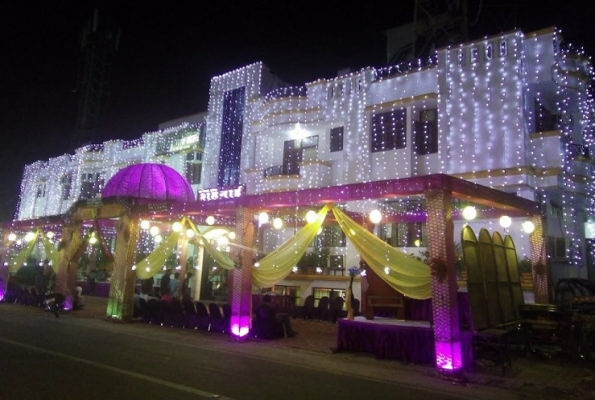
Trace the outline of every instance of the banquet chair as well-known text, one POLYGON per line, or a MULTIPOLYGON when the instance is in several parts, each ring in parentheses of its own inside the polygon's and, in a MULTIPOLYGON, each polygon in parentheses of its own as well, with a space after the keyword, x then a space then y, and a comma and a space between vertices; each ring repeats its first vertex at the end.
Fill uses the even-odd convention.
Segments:
POLYGON ((208 331, 212 331, 225 332, 227 327, 225 325, 225 320, 221 311, 218 304, 214 303, 209 303, 208 307, 210 318, 208 331))
POLYGON ((196 301, 195 306, 197 314, 197 317, 195 329, 200 329, 209 330, 210 318, 208 310, 204 303, 200 301, 196 301))
POLYGON ((330 322, 335 323, 336 323, 338 318, 343 318, 345 317, 345 313, 343 309, 344 305, 344 300, 341 296, 336 296, 336 297, 332 299, 330 304, 329 311, 329 316, 330 322))

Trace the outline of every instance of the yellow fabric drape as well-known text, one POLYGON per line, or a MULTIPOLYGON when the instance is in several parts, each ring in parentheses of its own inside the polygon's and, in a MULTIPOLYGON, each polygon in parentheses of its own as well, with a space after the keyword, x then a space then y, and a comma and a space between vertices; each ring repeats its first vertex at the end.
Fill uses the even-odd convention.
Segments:
POLYGON ((387 244, 343 213, 339 208, 333 206, 332 210, 334 215, 346 236, 358 251, 364 260, 376 274, 389 284, 392 288, 413 299, 426 299, 432 296, 430 267, 426 264, 387 244))
POLYGON ((42 235, 42 241, 47 259, 50 261, 50 265, 53 271, 56 273, 58 272, 59 262, 59 254, 55 247, 45 235, 42 235))
POLYGON ((32 252, 36 244, 39 233, 39 228, 35 233, 35 238, 28 243, 25 247, 10 260, 9 267, 9 273, 13 273, 17 271, 26 261, 32 252))
POLYGON ((147 279, 154 276, 157 272, 161 271, 165 262, 178 244, 178 241, 180 234, 179 232, 172 232, 165 240, 161 242, 157 249, 148 256, 136 264, 136 274, 139 279, 147 279))
POLYGON ((196 234, 199 239, 204 247, 206 252, 211 255, 216 262, 224 269, 230 270, 234 268, 234 263, 232 259, 226 254, 218 251, 209 241, 209 240, 204 237, 191 220, 188 220, 191 227, 196 234))
POLYGON ((328 212, 328 206, 325 206, 318 212, 316 221, 307 224, 296 233, 294 237, 288 240, 259 261, 259 267, 253 267, 252 274, 253 283, 261 287, 270 287, 286 277, 304 254, 308 246, 314 239, 318 231, 322 225, 328 212))

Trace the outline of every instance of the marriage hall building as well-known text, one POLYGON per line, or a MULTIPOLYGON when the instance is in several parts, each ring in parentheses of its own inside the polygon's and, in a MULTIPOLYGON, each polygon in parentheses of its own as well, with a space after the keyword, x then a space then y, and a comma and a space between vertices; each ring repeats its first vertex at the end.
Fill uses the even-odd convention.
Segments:
MULTIPOLYGON (((199 202, 241 196, 288 192, 440 174, 449 175, 540 203, 545 220, 548 266, 553 282, 566 277, 595 278, 593 258, 594 247, 593 114, 590 84, 593 72, 590 58, 563 42, 560 31, 553 27, 534 32, 512 31, 438 50, 430 59, 380 68, 370 67, 290 88, 259 62, 212 77, 207 111, 160 124, 159 129, 132 141, 113 140, 81 147, 73 153, 25 165, 16 219, 20 221, 67 214, 76 202, 99 198, 105 183, 124 167, 141 163, 163 163, 181 173, 191 185, 199 202)), ((337 227, 327 226, 320 234, 316 244, 318 263, 296 266, 294 272, 277 285, 303 298, 310 293, 318 297, 345 289, 346 269, 359 263, 359 256, 337 227)), ((374 227, 374 233, 387 243, 414 255, 423 254, 426 236, 423 198, 412 196, 407 198, 358 200, 343 205, 348 212, 365 215, 372 209, 380 210, 384 219, 374 227)), ((455 206, 455 246, 463 224, 492 231, 502 229, 497 217, 486 207, 458 200, 455 206), (477 219, 468 222, 460 216, 463 206, 476 205, 477 219)), ((296 208, 293 218, 279 212, 280 226, 260 221, 257 241, 259 253, 266 254, 294 234, 298 226, 296 208)), ((529 256, 529 237, 521 228, 524 219, 514 217, 505 230, 515 241, 519 259, 529 256)))

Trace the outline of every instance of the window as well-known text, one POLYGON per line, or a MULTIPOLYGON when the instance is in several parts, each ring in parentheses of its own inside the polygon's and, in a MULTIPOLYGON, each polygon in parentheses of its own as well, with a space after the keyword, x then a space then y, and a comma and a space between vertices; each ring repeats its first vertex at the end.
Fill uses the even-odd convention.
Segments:
POLYGON ((271 291, 275 294, 279 296, 289 296, 289 301, 293 307, 300 304, 300 286, 290 286, 274 285, 271 291))
POLYGON ((416 247, 416 240, 420 240, 423 245, 425 236, 425 223, 419 222, 413 222, 409 223, 380 224, 379 237, 381 239, 391 246, 396 247, 416 247))
POLYGON ((79 199, 89 199, 96 198, 101 192, 104 183, 104 179, 101 177, 100 173, 86 173, 82 174, 80 194, 79 199))
POLYGON ((331 129, 330 134, 330 150, 331 152, 342 151, 343 149, 343 137, 344 127, 336 127, 331 129))
POLYGON ((376 152, 397 149, 401 149, 406 147, 406 109, 399 109, 373 115, 372 120, 372 131, 371 144, 372 152, 376 152))
POLYGON ((475 63, 478 62, 479 56, 479 52, 477 47, 472 47, 471 49, 471 53, 470 57, 471 59, 471 63, 475 63))
POLYGON ((199 184, 201 180, 202 166, 202 152, 191 152, 186 154, 186 165, 185 172, 186 178, 190 184, 199 184))
POLYGON ((503 57, 507 55, 507 42, 505 39, 501 39, 499 42, 499 53, 500 57, 503 57))
POLYGON ((37 185, 36 198, 44 198, 46 195, 46 183, 44 182, 37 185))
POLYGON ((344 299, 346 294, 344 289, 324 288, 318 288, 314 287, 313 290, 313 296, 315 300, 315 307, 317 307, 319 300, 323 297, 327 297, 331 300, 338 296, 344 299))
POLYGON ((67 200, 69 199, 71 195, 72 183, 72 174, 71 173, 63 175, 60 179, 61 189, 61 196, 62 200, 67 200))
POLYGON ((299 175, 300 166, 299 165, 302 161, 317 160, 318 140, 318 135, 309 137, 301 139, 289 140, 284 142, 284 149, 283 160, 282 175, 299 175))
POLYGON ((462 49, 461 48, 458 52, 458 62, 459 66, 464 66, 465 64, 465 51, 462 49))
POLYGON ((339 226, 323 226, 321 232, 315 239, 310 246, 323 247, 346 247, 346 238, 345 234, 339 226))
POLYGON ((437 109, 429 109, 427 110, 421 110, 419 121, 415 121, 415 129, 414 133, 415 147, 415 153, 418 155, 424 155, 438 152, 437 113, 437 109))
POLYGON ((332 270, 339 270, 344 271, 344 256, 342 255, 331 255, 329 258, 329 269, 332 270))
POLYGON ((493 58, 493 47, 492 43, 487 43, 485 46, 485 57, 486 61, 492 60, 493 58))

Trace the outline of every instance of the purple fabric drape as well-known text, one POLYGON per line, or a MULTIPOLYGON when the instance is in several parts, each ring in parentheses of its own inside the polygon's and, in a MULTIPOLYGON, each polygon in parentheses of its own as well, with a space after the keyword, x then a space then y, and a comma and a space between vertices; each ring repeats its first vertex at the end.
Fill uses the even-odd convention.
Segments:
POLYGON ((429 326, 411 326, 391 324, 385 324, 362 320, 350 320, 342 319, 338 321, 337 340, 337 351, 364 352, 374 353, 378 359, 396 359, 406 363, 427 364, 433 363, 435 358, 433 331, 429 326))

